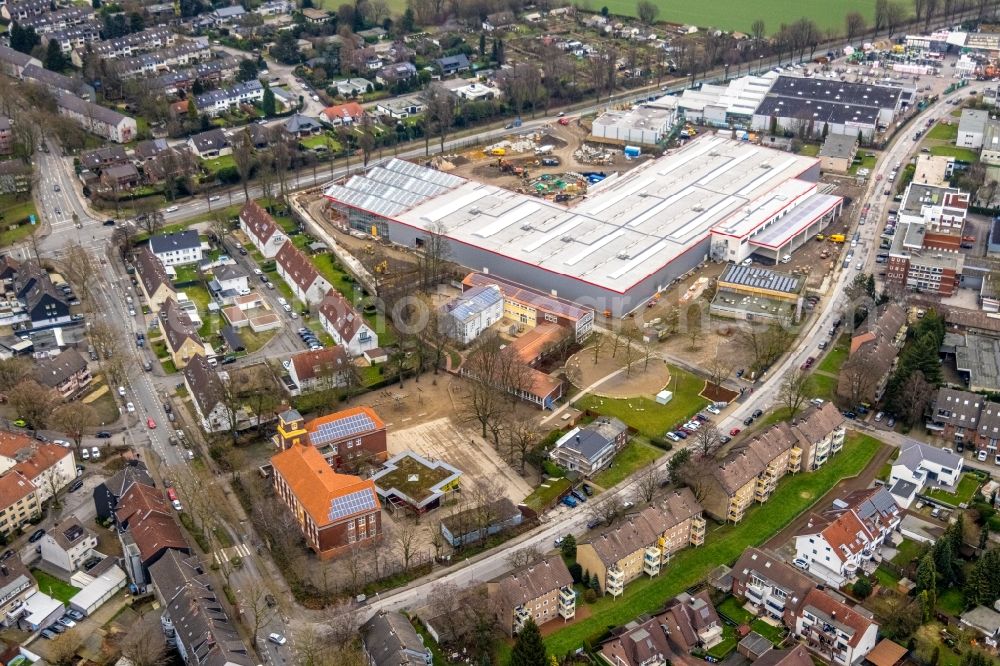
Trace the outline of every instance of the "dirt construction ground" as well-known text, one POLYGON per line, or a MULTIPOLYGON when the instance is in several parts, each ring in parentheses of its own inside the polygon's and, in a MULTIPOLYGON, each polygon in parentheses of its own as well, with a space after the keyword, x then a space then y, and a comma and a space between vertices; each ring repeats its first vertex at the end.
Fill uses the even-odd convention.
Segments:
POLYGON ((429 458, 443 460, 453 465, 464 473, 463 484, 468 485, 481 478, 502 482, 508 498, 517 505, 532 491, 529 483, 503 461, 493 447, 470 429, 455 425, 450 418, 442 418, 437 420, 407 428, 393 428, 388 430, 388 447, 390 456, 402 451, 411 450, 429 458))

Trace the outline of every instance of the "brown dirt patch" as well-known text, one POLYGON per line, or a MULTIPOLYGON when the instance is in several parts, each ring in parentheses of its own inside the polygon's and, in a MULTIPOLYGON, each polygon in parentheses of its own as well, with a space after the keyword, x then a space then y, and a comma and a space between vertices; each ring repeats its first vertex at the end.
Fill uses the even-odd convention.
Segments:
POLYGON ((704 389, 699 395, 713 402, 723 402, 728 403, 733 401, 739 394, 739 393, 706 381, 704 389))
POLYGON ((554 633, 560 630, 569 624, 589 618, 591 615, 591 607, 584 602, 583 603, 582 596, 578 599, 578 603, 574 619, 566 622, 561 618, 554 619, 542 625, 539 629, 542 636, 545 637, 554 633))
POLYGON ((648 364, 641 358, 632 362, 631 373, 625 371, 625 353, 621 346, 613 356, 612 342, 606 341, 601 349, 595 362, 593 347, 586 348, 570 357, 566 364, 567 377, 579 388, 584 388, 607 377, 613 373, 618 373, 598 385, 591 393, 608 398, 625 398, 641 396, 650 396, 660 391, 669 383, 670 373, 667 364, 659 359, 651 358, 648 364))

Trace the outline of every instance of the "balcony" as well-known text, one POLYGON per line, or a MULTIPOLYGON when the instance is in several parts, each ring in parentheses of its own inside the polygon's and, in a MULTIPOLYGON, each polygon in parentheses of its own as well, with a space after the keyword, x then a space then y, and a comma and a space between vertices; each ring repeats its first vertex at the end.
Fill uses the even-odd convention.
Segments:
POLYGON ((731 506, 728 514, 727 519, 735 523, 740 521, 742 519, 744 512, 744 507, 740 506, 731 506))
POLYGON ((657 575, 660 573, 662 561, 662 554, 659 548, 653 547, 648 547, 645 552, 643 562, 643 572, 652 577, 657 575))
POLYGON ((705 539, 706 523, 705 518, 698 516, 692 519, 691 526, 690 541, 691 545, 698 546, 703 544, 705 539))
POLYGON ((576 594, 571 587, 567 586, 559 589, 559 602, 558 611, 560 616, 567 620, 571 619, 575 617, 576 599, 576 594))
POLYGON ((522 629, 531 615, 529 610, 522 606, 517 606, 514 610, 514 632, 517 633, 522 629))
POLYGON ((706 629, 699 634, 699 639, 702 641, 704 650, 710 649, 719 643, 723 640, 723 627, 719 624, 714 624, 714 625, 706 629))
POLYGON ((624 587, 624 573, 619 569, 613 567, 608 569, 606 579, 606 593, 610 594, 615 597, 623 593, 624 587))
POLYGON ((790 450, 788 465, 789 469, 799 468, 801 464, 802 451, 799 447, 795 447, 790 450))

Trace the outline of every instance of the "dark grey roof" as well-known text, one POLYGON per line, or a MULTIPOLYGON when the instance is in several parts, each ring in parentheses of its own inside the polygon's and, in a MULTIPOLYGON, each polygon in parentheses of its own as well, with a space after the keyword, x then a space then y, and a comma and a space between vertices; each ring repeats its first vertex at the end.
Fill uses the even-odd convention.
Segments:
POLYGON ((87 118, 112 126, 117 126, 128 117, 111 109, 89 102, 69 93, 64 93, 57 96, 57 105, 67 110, 81 115, 87 118))
POLYGON ((456 54, 458 55, 448 56, 440 58, 436 61, 440 68, 445 69, 456 68, 468 68, 470 65, 468 58, 465 54, 456 54))
POLYGON ((248 273, 237 264, 227 264, 214 270, 214 277, 218 280, 228 280, 237 279, 241 277, 247 277, 248 273))
POLYGON ((29 64, 32 60, 32 57, 9 47, 4 45, 0 45, 0 62, 6 62, 23 68, 29 64))
POLYGON ((297 133, 303 131, 311 131, 321 128, 320 123, 316 120, 300 114, 293 114, 284 124, 284 129, 290 133, 297 133))
POLYGON ((1000 403, 985 401, 980 415, 980 419, 978 427, 978 434, 983 437, 994 439, 1000 439, 1000 403))
POLYGON ((430 662, 430 652, 407 618, 400 613, 381 610, 361 627, 362 641, 366 652, 370 657, 374 666, 424 666, 430 662))
POLYGON ((35 367, 34 375, 37 381, 44 386, 51 388, 57 387, 71 377, 87 368, 87 363, 80 353, 73 349, 68 349, 53 357, 38 361, 35 367))
POLYGON ((154 254, 158 254, 171 251, 194 249, 200 247, 201 243, 197 230, 185 230, 183 231, 152 236, 149 239, 149 245, 154 254))
POLYGON ((925 460, 954 470, 958 468, 962 461, 961 456, 952 453, 948 453, 939 448, 911 440, 910 444, 905 444, 901 447, 899 456, 893 465, 902 465, 913 471, 918 470, 921 464, 925 460))
POLYGON ((125 467, 106 480, 103 485, 105 485, 111 494, 120 499, 124 494, 133 484, 138 483, 151 487, 155 487, 155 483, 149 474, 145 465, 140 461, 129 461, 125 467))
POLYGON ((571 432, 559 446, 578 453, 587 460, 594 460, 607 447, 612 444, 615 438, 622 432, 627 431, 627 426, 621 421, 615 418, 602 418, 582 428, 575 434, 571 432))
POLYGON ((802 282, 799 278, 783 273, 761 268, 751 267, 746 267, 736 264, 730 264, 720 279, 719 283, 730 283, 743 286, 765 289, 773 291, 794 294, 800 291, 802 282))
POLYGON ((939 389, 934 406, 932 418, 935 422, 949 424, 960 427, 977 428, 981 411, 986 399, 978 394, 960 390, 943 387, 939 389))
POLYGON ((825 157, 845 159, 850 159, 854 154, 857 148, 858 141, 856 135, 840 134, 829 134, 823 144, 819 154, 820 157, 825 157))
POLYGON ((897 107, 902 90, 897 87, 853 83, 827 79, 779 76, 756 110, 756 115, 792 118, 839 124, 850 122, 855 122, 865 125, 877 124, 879 112, 885 109, 893 110, 897 107))
POLYGON ((136 267, 136 272, 147 294, 152 297, 161 285, 166 285, 173 291, 172 283, 163 263, 151 252, 153 251, 147 246, 139 249, 136 254, 134 262, 136 267))
POLYGON ((189 386, 192 394, 192 398, 197 402, 203 415, 207 417, 221 401, 223 396, 223 388, 222 381, 214 370, 210 368, 202 355, 197 355, 183 368, 183 375, 189 386))
POLYGON ((210 150, 219 150, 230 144, 226 135, 221 129, 216 128, 193 136, 190 139, 196 149, 200 152, 204 152, 210 150))
POLYGON ((893 486, 890 491, 892 495, 903 498, 910 497, 919 489, 914 483, 901 479, 899 479, 893 486))

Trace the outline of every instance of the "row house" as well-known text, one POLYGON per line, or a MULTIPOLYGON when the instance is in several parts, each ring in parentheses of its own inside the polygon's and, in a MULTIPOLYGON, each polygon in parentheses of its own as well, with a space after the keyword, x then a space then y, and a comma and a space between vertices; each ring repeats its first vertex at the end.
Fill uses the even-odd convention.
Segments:
POLYGON ((120 75, 127 78, 146 77, 177 67, 186 67, 211 58, 213 54, 208 45, 200 42, 184 42, 160 50, 120 59, 117 68, 120 75))
POLYGON ((379 542, 382 538, 381 506, 372 480, 335 472, 324 457, 315 447, 303 442, 285 449, 271 458, 275 493, 290 509, 308 545, 320 559, 329 559, 352 549, 379 542))
POLYGON ((67 349, 53 357, 42 359, 36 362, 34 370, 34 377, 39 384, 56 392, 62 400, 70 400, 76 397, 92 383, 92 377, 86 360, 76 349, 67 349))
POLYGON ((41 516, 41 505, 76 478, 75 460, 71 450, 52 444, 41 443, 18 433, 0 432, 0 534, 7 535, 32 520, 41 516))
POLYGON ((21 473, 16 470, 11 470, 0 475, 0 535, 7 537, 15 533, 15 530, 27 525, 33 520, 41 517, 41 503, 38 497, 38 488, 21 473))
POLYGON ((549 455, 554 462, 564 469, 587 476, 591 476, 602 470, 610 464, 614 457, 628 443, 628 428, 624 423, 616 418, 602 417, 585 426, 573 428, 558 440, 549 455))
POLYGON ((863 403, 874 404, 880 399, 893 369, 900 349, 905 341, 907 328, 907 318, 905 309, 897 303, 891 303, 881 310, 874 320, 869 316, 865 327, 856 331, 851 340, 849 359, 840 373, 837 393, 848 404, 854 405, 863 403))
POLYGON ((5 156, 13 154, 14 144, 14 140, 12 127, 10 119, 6 116, 0 115, 0 156, 5 156))
POLYGON ((820 408, 808 408, 794 423, 790 424, 791 431, 797 441, 797 446, 801 451, 801 460, 800 471, 812 471, 821 467, 834 455, 842 450, 846 436, 846 419, 833 403, 825 402, 820 408))
POLYGON ((190 396, 201 427, 206 433, 228 432, 232 430, 232 419, 234 415, 239 423, 243 409, 231 409, 224 400, 225 388, 219 375, 208 363, 203 356, 196 356, 182 370, 184 384, 190 396))
POLYGON ((0 7, 0 16, 7 21, 12 22, 19 22, 35 16, 41 15, 52 11, 52 0, 10 0, 0 7))
POLYGON ((517 634, 531 618, 537 626, 541 626, 554 619, 562 618, 565 623, 575 617, 576 603, 576 593, 573 588, 573 579, 560 555, 554 555, 542 561, 514 571, 500 579, 487 585, 488 594, 495 603, 498 620, 503 631, 509 636, 517 634))
POLYGON ((1000 403, 991 401, 979 394, 945 387, 939 389, 926 426, 928 430, 940 433, 943 438, 950 442, 960 443, 971 449, 985 449, 990 458, 994 457, 997 453, 1000 442, 1000 403))
POLYGON ((94 45, 91 50, 100 59, 126 58, 138 54, 173 46, 179 38, 172 30, 162 25, 142 30, 142 31, 103 41, 94 45))
POLYGON ((38 592, 38 586, 19 555, 15 555, 3 563, 0 567, 0 627, 15 627, 19 621, 26 613, 25 601, 38 592))
POLYGON ((44 68, 39 65, 29 63, 24 68, 21 74, 23 80, 32 82, 45 87, 56 95, 66 92, 85 100, 93 100, 95 96, 95 89, 81 79, 67 76, 44 68))
POLYGON ((190 555, 191 550, 173 517, 171 508, 161 493, 154 487, 135 482, 120 498, 115 509, 114 520, 123 555, 121 561, 133 584, 143 592, 151 581, 150 568, 171 550, 190 555))
POLYGON ((433 666, 434 661, 432 651, 426 646, 408 617, 397 611, 380 610, 360 627, 361 645, 368 663, 374 666, 433 666))
POLYGON ((271 441, 280 449, 284 450, 299 444, 308 444, 320 452, 331 468, 337 471, 348 467, 355 468, 362 464, 377 465, 386 461, 388 457, 387 450, 386 425, 374 411, 365 405, 339 411, 306 421, 296 410, 291 409, 279 414, 277 432, 271 441))
POLYGON ((842 600, 816 585, 812 580, 796 569, 764 551, 749 547, 734 565, 732 571, 732 594, 743 600, 759 616, 779 622, 804 642, 805 646, 825 661, 846 666, 858 663, 875 647, 878 627, 869 612, 861 607, 850 607, 842 600))
POLYGON ((88 6, 77 7, 77 6, 61 8, 27 17, 18 20, 17 23, 22 29, 31 28, 39 35, 44 35, 54 31, 95 21, 95 14, 92 8, 88 6))
POLYGON ((310 306, 319 305, 327 294, 332 288, 329 282, 322 276, 307 256, 290 242, 286 242, 275 255, 276 268, 279 275, 290 287, 295 298, 310 306))
POLYGON ((241 210, 239 216, 240 228, 259 252, 267 259, 273 259, 278 252, 288 241, 288 237, 270 214, 259 205, 254 199, 246 203, 241 210))
POLYGON ((135 119, 124 115, 102 106, 87 101, 68 93, 63 93, 56 96, 57 109, 60 115, 69 117, 82 126, 86 131, 113 142, 118 143, 129 143, 137 137, 138 130, 135 119))
POLYGON ((194 66, 163 73, 150 80, 151 90, 162 91, 164 95, 171 96, 190 91, 196 81, 200 81, 204 84, 214 86, 235 75, 240 60, 231 55, 196 63, 194 66))
POLYGON ((337 291, 331 289, 322 300, 319 309, 319 316, 321 324, 334 340, 336 344, 342 346, 350 357, 356 357, 378 347, 378 335, 365 321, 363 317, 345 297, 337 291))
POLYGON ((99 173, 102 169, 116 165, 125 164, 129 162, 128 154, 123 146, 113 145, 82 152, 79 157, 80 165, 85 169, 99 173))
POLYGON ((155 256, 148 245, 140 248, 136 253, 133 262, 135 268, 140 290, 147 306, 153 314, 157 314, 167 299, 177 300, 177 295, 170 278, 162 262, 155 256))
POLYGON ((626 625, 623 631, 601 644, 599 653, 606 663, 616 666, 665 666, 669 663, 680 664, 692 663, 691 652, 696 649, 709 650, 723 640, 723 626, 706 589, 695 594, 682 593, 668 602, 665 611, 648 619, 633 621, 626 625))
MULTIPOLYGON (((0 71, 12 77, 17 78, 21 77, 25 68, 29 65, 33 65, 40 68, 42 67, 41 61, 29 55, 22 53, 0 43, 0 71)), ((0 5, 1 10, 5 5, 0 5)))
POLYGON ((246 82, 234 85, 230 87, 207 92, 195 97, 195 103, 199 113, 205 113, 212 117, 221 115, 236 107, 247 104, 259 104, 263 101, 264 89, 259 80, 254 79, 246 82))
POLYGON ((61 52, 65 54, 71 54, 77 51, 84 50, 92 44, 100 41, 101 24, 95 20, 84 23, 51 31, 44 35, 43 39, 46 44, 51 41, 55 41, 59 46, 61 52))
POLYGON ((602 591, 615 597, 623 594, 625 585, 643 574, 654 576, 658 575, 673 553, 692 545, 696 546, 704 544, 705 524, 701 507, 691 490, 685 487, 674 492, 658 503, 626 517, 621 523, 578 545, 577 561, 599 579, 602 591))
POLYGON ((102 522, 112 519, 118 503, 131 486, 137 483, 153 487, 155 483, 149 474, 145 464, 140 460, 127 460, 123 468, 94 488, 92 494, 97 519, 102 522))
POLYGON ((901 522, 901 511, 887 487, 879 486, 873 489, 856 491, 834 502, 833 506, 819 514, 810 514, 808 523, 795 538, 796 558, 808 563, 810 572, 838 588, 861 573, 871 573, 881 560, 881 548, 901 522))

